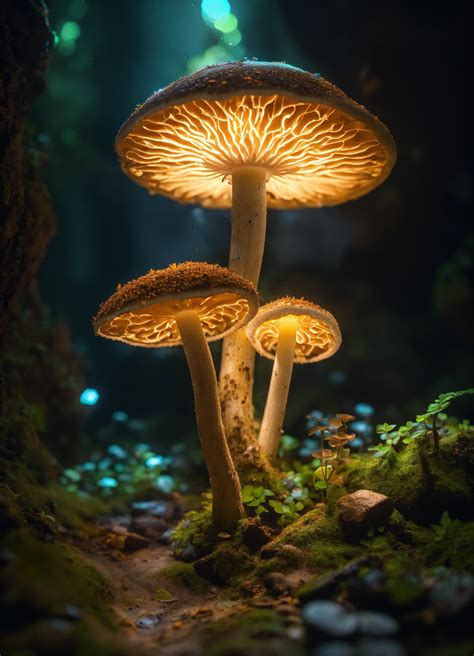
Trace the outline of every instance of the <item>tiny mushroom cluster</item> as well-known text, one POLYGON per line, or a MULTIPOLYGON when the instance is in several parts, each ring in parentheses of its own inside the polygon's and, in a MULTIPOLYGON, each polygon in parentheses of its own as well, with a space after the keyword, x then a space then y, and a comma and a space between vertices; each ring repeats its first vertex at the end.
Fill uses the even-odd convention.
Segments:
MULTIPOLYGON (((184 77, 155 93, 132 113, 117 135, 115 147, 124 174, 153 194, 162 194, 180 202, 198 204, 208 208, 232 208, 232 224, 229 269, 205 263, 190 262, 151 272, 119 288, 101 307, 93 325, 98 335, 135 345, 155 348, 182 345, 188 362, 194 391, 198 429, 213 491, 213 516, 217 526, 230 528, 243 514, 238 471, 243 454, 260 449, 261 455, 274 465, 285 413, 293 364, 316 362, 330 357, 340 348, 341 336, 337 321, 328 311, 309 301, 286 297, 267 304, 258 311, 257 290, 264 250, 267 206, 278 209, 331 206, 361 197, 381 184, 388 176, 396 160, 396 147, 388 129, 372 114, 322 77, 282 63, 248 60, 211 66, 184 77), (258 441, 254 430, 253 379, 255 352, 275 361, 258 441), (223 338, 219 385, 207 342, 223 338)), ((351 439, 342 429, 345 421, 339 416, 340 425, 329 440, 338 460, 344 445, 351 439)))

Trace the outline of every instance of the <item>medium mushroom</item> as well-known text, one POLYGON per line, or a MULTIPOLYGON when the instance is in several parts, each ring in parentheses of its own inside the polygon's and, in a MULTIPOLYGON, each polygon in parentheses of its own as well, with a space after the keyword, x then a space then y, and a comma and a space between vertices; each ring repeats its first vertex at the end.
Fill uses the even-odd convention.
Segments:
POLYGON ((212 512, 215 524, 222 529, 232 527, 244 514, 241 498, 240 484, 225 437, 219 401, 216 375, 208 342, 220 339, 247 323, 257 313, 258 299, 253 285, 228 269, 205 263, 188 262, 149 273, 118 288, 114 294, 102 304, 93 322, 96 335, 124 342, 131 345, 153 348, 183 345, 191 376, 194 394, 198 430, 205 460, 209 471, 213 500, 212 512))
MULTIPOLYGON (((260 273, 265 239, 266 207, 281 209, 336 205, 364 195, 382 183, 390 173, 396 158, 396 147, 388 129, 374 116, 337 87, 320 76, 282 63, 251 61, 240 61, 211 66, 184 77, 157 92, 135 110, 119 131, 116 140, 116 149, 123 171, 133 180, 153 193, 159 193, 179 201, 214 208, 232 207, 232 232, 229 267, 257 285, 260 273)), ((236 331, 224 341, 219 385, 228 439, 244 452, 253 436, 253 408, 252 399, 254 355, 242 332, 236 331)))
POLYGON ((262 306, 255 317, 251 320, 246 329, 249 340, 259 354, 274 361, 270 384, 258 440, 263 454, 274 464, 276 459, 292 373, 293 363, 303 364, 320 361, 330 357, 338 350, 341 344, 341 335, 338 324, 333 315, 314 303, 301 299, 285 297, 262 306))

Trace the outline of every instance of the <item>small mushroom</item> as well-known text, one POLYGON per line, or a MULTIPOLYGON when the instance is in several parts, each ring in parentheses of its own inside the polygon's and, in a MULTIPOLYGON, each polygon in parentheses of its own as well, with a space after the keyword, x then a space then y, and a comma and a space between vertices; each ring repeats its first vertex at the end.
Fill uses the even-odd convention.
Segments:
POLYGON ((152 270, 147 274, 120 287, 100 308, 94 320, 94 328, 97 335, 134 345, 152 348, 183 345, 188 363, 193 386, 198 430, 205 460, 209 471, 213 500, 213 520, 219 528, 231 528, 244 514, 238 477, 226 442, 218 396, 216 376, 211 354, 207 342, 217 340, 244 325, 257 312, 258 300, 253 285, 228 269, 204 263, 189 262, 157 271, 152 270))
MULTIPOLYGON (((180 79, 155 93, 135 110, 119 131, 115 145, 122 169, 131 179, 151 192, 165 195, 179 201, 214 208, 232 207, 232 233, 229 267, 257 285, 264 251, 267 206, 278 209, 331 206, 365 195, 386 180, 396 160, 396 147, 388 129, 371 113, 321 76, 278 62, 240 61, 210 66, 180 79)), ((253 411, 252 398, 254 355, 241 332, 236 332, 224 342, 220 376, 220 389, 227 431, 233 424, 242 440, 243 423, 251 434, 253 411), (231 391, 236 387, 245 391, 240 398, 231 391)))
MULTIPOLYGON (((257 314, 247 326, 247 334, 250 341, 259 354, 270 359, 275 359, 258 441, 263 453, 271 462, 275 462, 285 413, 293 366, 293 363, 305 364, 322 360, 331 357, 341 346, 341 334, 336 320, 330 313, 314 303, 301 299, 286 297, 272 302, 260 308, 257 314)), ((326 431, 327 427, 317 427, 318 432, 321 428, 326 431)))

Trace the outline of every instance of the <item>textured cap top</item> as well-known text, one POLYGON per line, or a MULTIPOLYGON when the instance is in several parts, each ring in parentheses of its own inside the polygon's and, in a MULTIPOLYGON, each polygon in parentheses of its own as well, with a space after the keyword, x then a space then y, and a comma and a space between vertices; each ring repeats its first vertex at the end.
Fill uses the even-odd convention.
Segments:
POLYGON ((332 84, 321 77, 281 63, 244 61, 211 66, 184 77, 157 92, 137 108, 120 130, 116 139, 116 149, 123 171, 136 182, 153 193, 158 193, 186 203, 196 203, 208 207, 229 207, 231 203, 230 175, 235 168, 243 166, 260 166, 268 172, 267 193, 268 205, 275 208, 314 207, 338 204, 365 194, 383 182, 390 172, 396 159, 396 147, 388 130, 378 119, 332 84))
POLYGON ((249 323, 246 330, 248 338, 257 352, 264 357, 274 360, 277 348, 279 332, 279 321, 284 318, 291 317, 297 319, 297 326, 294 362, 301 364, 315 362, 331 357, 340 347, 342 340, 338 323, 332 314, 318 305, 304 299, 298 299, 291 297, 285 297, 271 302, 261 307, 256 315, 249 323))
POLYGON ((97 335, 139 346, 150 347, 176 346, 182 343, 174 316, 183 310, 194 310, 198 313, 205 336, 208 341, 218 340, 244 324, 255 315, 258 308, 258 298, 253 285, 237 274, 220 266, 199 262, 188 262, 181 264, 174 264, 163 270, 154 270, 118 288, 101 306, 94 320, 94 330, 97 335))

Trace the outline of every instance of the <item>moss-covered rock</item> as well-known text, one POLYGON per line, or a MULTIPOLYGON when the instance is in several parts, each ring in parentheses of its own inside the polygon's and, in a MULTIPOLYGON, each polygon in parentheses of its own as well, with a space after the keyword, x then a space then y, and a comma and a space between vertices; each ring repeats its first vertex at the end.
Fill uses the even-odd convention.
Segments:
POLYGON ((238 654, 259 654, 259 656, 303 656, 306 651, 301 641, 297 641, 288 637, 285 620, 282 616, 273 610, 267 609, 257 609, 238 613, 210 623, 198 637, 202 652, 209 656, 234 656, 238 654))
POLYGON ((474 436, 474 431, 468 430, 441 438, 439 454, 434 453, 430 440, 426 438, 417 440, 405 446, 397 453, 393 452, 382 458, 374 458, 366 455, 351 459, 346 468, 345 479, 348 488, 352 490, 364 488, 385 494, 393 499, 396 508, 406 517, 425 523, 437 521, 444 510, 448 510, 453 517, 463 519, 471 517, 474 496, 471 479, 472 440, 474 436))
POLYGON ((293 552, 293 561, 299 561, 300 566, 304 565, 320 569, 337 568, 362 554, 364 549, 359 545, 349 544, 344 537, 337 513, 320 504, 283 530, 279 536, 266 545, 264 551, 270 556, 277 557, 287 563, 293 552), (296 548, 298 552, 287 550, 288 546, 296 548))

